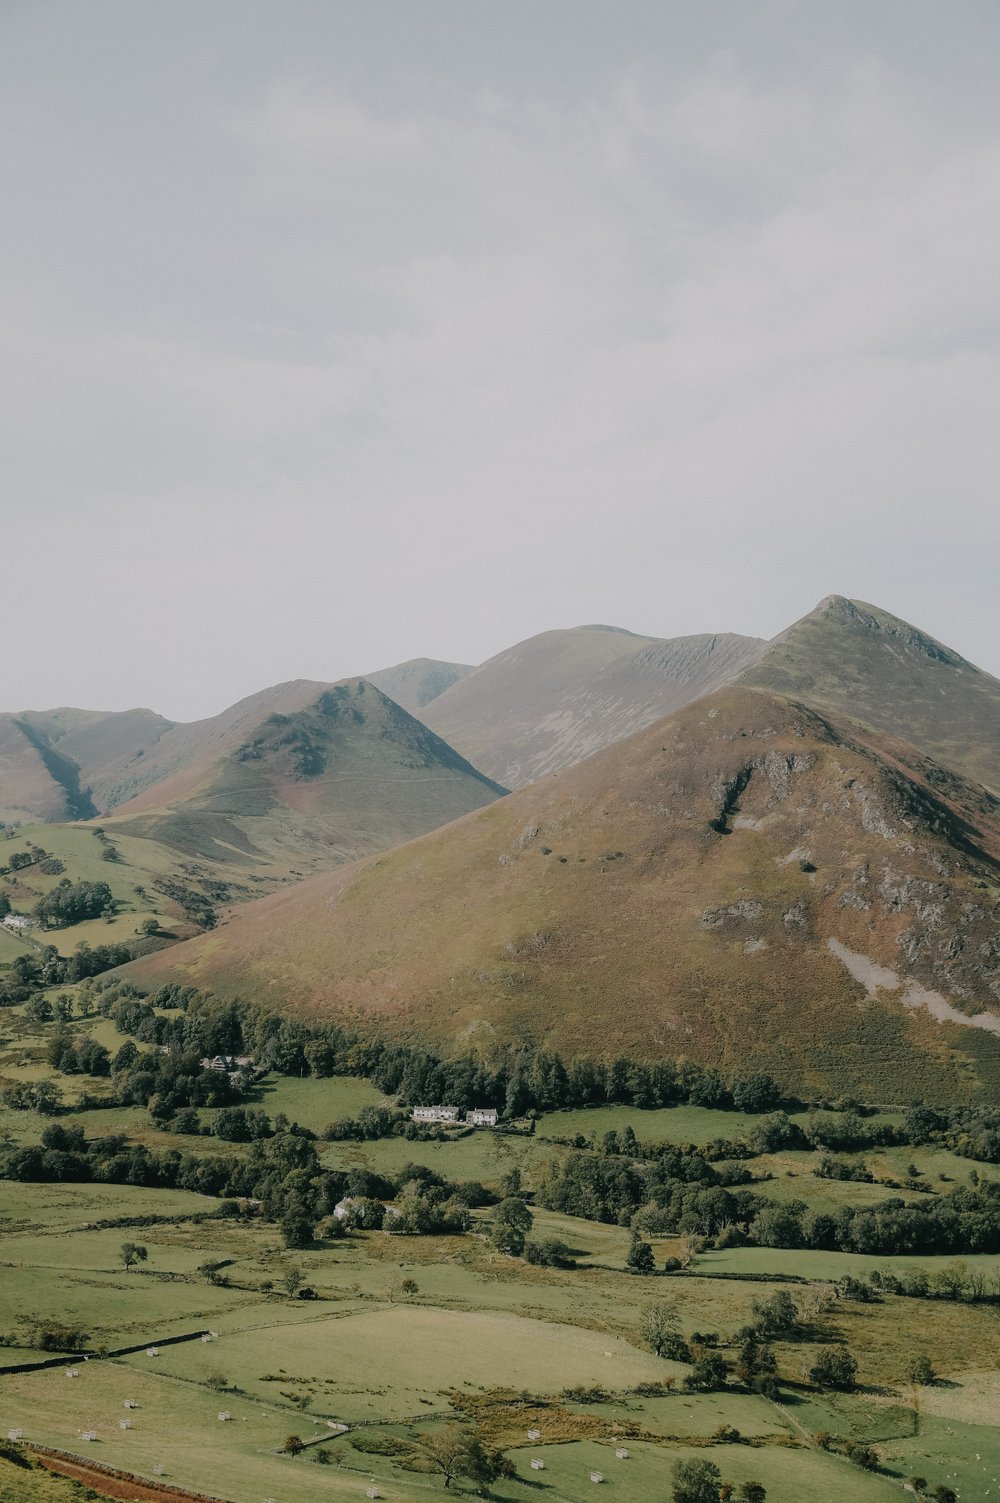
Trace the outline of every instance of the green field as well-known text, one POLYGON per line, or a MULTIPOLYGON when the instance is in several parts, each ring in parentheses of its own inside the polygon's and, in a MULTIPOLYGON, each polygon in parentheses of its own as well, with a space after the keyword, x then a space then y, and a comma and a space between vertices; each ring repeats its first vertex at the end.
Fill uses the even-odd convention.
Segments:
MULTIPOLYGON (((623 1498, 659 1503, 668 1496, 672 1464, 681 1455, 711 1455, 729 1481, 758 1478, 776 1503, 843 1497, 877 1500, 899 1491, 890 1474, 869 1476, 807 1442, 817 1429, 874 1442, 885 1465, 904 1475, 917 1468, 939 1481, 957 1469, 967 1490, 992 1461, 990 1355, 995 1364, 1000 1318, 995 1310, 897 1299, 873 1306, 842 1305, 829 1318, 831 1332, 858 1352, 866 1388, 856 1396, 790 1392, 784 1409, 742 1392, 684 1393, 684 1365, 657 1360, 638 1340, 639 1317, 651 1299, 676 1299, 683 1329, 732 1331, 748 1319, 751 1302, 774 1289, 760 1275, 797 1273, 796 1299, 867 1260, 751 1249, 701 1254, 692 1272, 669 1279, 637 1279, 622 1272, 629 1231, 539 1211, 536 1232, 564 1236, 580 1259, 577 1270, 538 1269, 495 1253, 481 1237, 419 1238, 372 1233, 290 1254, 268 1223, 189 1219, 215 1207, 206 1197, 130 1187, 7 1186, 0 1225, 0 1327, 22 1352, 32 1316, 81 1322, 94 1344, 154 1343, 171 1334, 210 1329, 217 1337, 77 1367, 81 1377, 69 1382, 62 1368, 0 1378, 3 1413, 31 1438, 148 1475, 162 1465, 165 1479, 247 1503, 268 1495, 287 1503, 355 1497, 370 1477, 396 1503, 461 1495, 462 1487, 405 1472, 388 1456, 357 1452, 350 1439, 374 1424, 399 1437, 477 1405, 486 1433, 507 1449, 523 1482, 496 1483, 492 1496, 511 1503, 531 1481, 567 1503, 591 1497, 590 1471, 598 1469, 623 1498), (903 1369, 917 1333, 941 1359, 949 1384, 928 1391, 916 1429, 910 1390, 886 1379, 903 1369), (329 1466, 278 1454, 286 1435, 328 1436, 329 1466), (274 1291, 292 1263, 319 1298, 305 1302, 274 1291), (125 1274, 118 1253, 124 1237, 141 1239, 150 1256, 140 1270, 125 1274), (583 1406, 560 1395, 576 1383, 602 1387, 611 1397, 583 1406), (110 1216, 172 1218, 135 1229, 93 1227, 110 1216), (212 1286, 198 1265, 222 1257, 230 1287, 212 1286), (661 1398, 629 1393, 637 1384, 668 1378, 677 1386, 661 1398), (711 1440, 720 1424, 734 1425, 748 1441, 735 1447, 711 1440), (138 1400, 131 1431, 119 1431, 125 1397, 138 1400), (535 1395, 512 1407, 492 1398, 498 1389, 535 1395), (614 1457, 614 1435, 627 1437, 629 1460, 614 1457), (348 1423, 347 1435, 332 1439, 327 1421, 348 1423), (535 1445, 524 1438, 532 1422, 543 1432, 535 1445), (540 1476, 528 1466, 533 1454, 546 1460, 540 1476), (416 1280, 417 1293, 402 1294, 402 1279, 416 1280), (83 1429, 97 1430, 97 1442, 81 1442, 83 1429)), ((796 1377, 812 1358, 813 1346, 779 1344, 781 1369, 796 1377)))
POLYGON ((537 1125, 537 1132, 543 1136, 570 1140, 579 1135, 598 1144, 607 1131, 620 1132, 630 1126, 639 1141, 645 1143, 703 1143, 716 1139, 736 1139, 749 1135, 762 1119, 761 1115, 683 1105, 669 1108, 641 1110, 628 1106, 606 1106, 563 1110, 542 1114, 537 1125))
MULTIPOLYGON (((760 1479, 773 1503, 886 1498, 912 1470, 942 1482, 957 1470, 965 1498, 997 1469, 989 1424, 1000 1398, 1000 1309, 892 1296, 872 1305, 828 1298, 836 1280, 887 1268, 937 1270, 951 1258, 886 1258, 748 1247, 701 1251, 683 1273, 639 1279, 626 1273, 630 1229, 535 1209, 534 1234, 563 1239, 577 1264, 569 1270, 536 1267, 494 1251, 488 1240, 491 1211, 476 1211, 470 1235, 437 1238, 363 1233, 289 1252, 274 1222, 216 1217, 217 1201, 196 1194, 111 1185, 0 1184, 0 1358, 29 1361, 45 1321, 78 1324, 95 1351, 195 1334, 196 1339, 158 1351, 0 1378, 1 1411, 35 1440, 176 1482, 243 1503, 357 1498, 372 1481, 396 1503, 462 1496, 464 1485, 406 1471, 385 1446, 474 1414, 489 1442, 504 1447, 522 1480, 500 1481, 490 1495, 507 1503, 542 1485, 557 1503, 593 1497, 592 1469, 623 1499, 665 1503, 676 1457, 709 1454, 729 1481, 760 1479), (790 1383, 781 1408, 746 1391, 685 1392, 686 1365, 656 1359, 640 1338, 643 1311, 656 1299, 676 1303, 681 1333, 716 1332, 723 1344, 752 1317, 752 1304, 785 1287, 800 1305, 811 1338, 776 1342, 780 1373, 790 1383), (859 1359, 861 1390, 838 1398, 807 1383, 818 1341, 845 1341, 859 1359), (811 1442, 816 1430, 875 1445, 883 1473, 868 1476, 811 1442), (929 1353, 944 1382, 917 1395, 905 1378, 910 1362, 929 1353), (147 1262, 126 1273, 120 1246, 128 1238, 147 1247, 147 1262), (294 1460, 280 1451, 288 1434, 322 1442, 294 1460), (582 1405, 563 1391, 581 1385, 600 1389, 599 1401, 582 1405), (389 1438, 377 1454, 352 1445, 376 1430, 389 1438), (139 1400, 132 1430, 119 1430, 125 1396, 139 1400), (721 1425, 735 1426, 746 1440, 737 1446, 713 1438, 721 1425), (284 1282, 293 1272, 314 1298, 290 1298, 284 1282), (660 1379, 674 1384, 661 1397, 634 1391, 660 1379), (615 1458, 615 1436, 628 1438, 628 1461, 615 1458), (222 1263, 222 1283, 208 1280, 209 1263, 222 1263), (531 1423, 543 1431, 537 1445, 525 1442, 531 1423), (352 1427, 335 1437, 327 1421, 352 1427)), ((538 1187, 551 1160, 573 1151, 554 1139, 595 1138, 630 1124, 642 1141, 684 1143, 744 1135, 757 1118, 688 1107, 646 1112, 608 1107, 547 1114, 531 1136, 456 1131, 440 1141, 320 1142, 319 1154, 327 1167, 367 1167, 393 1177, 410 1161, 494 1188, 516 1167, 529 1191, 538 1187)), ((816 1177, 817 1152, 788 1152, 748 1160, 757 1193, 818 1208, 873 1205, 891 1193, 919 1201, 921 1192, 816 1177)), ((253 1089, 254 1103, 316 1132, 385 1098, 365 1079, 266 1077, 253 1089)), ((43 1056, 56 1025, 32 1024, 21 1005, 0 1014, 0 1077, 6 1081, 54 1078, 71 1106, 81 1092, 107 1093, 109 1081, 54 1075, 43 1056)), ((250 1146, 158 1131, 144 1108, 109 1104, 69 1115, 91 1137, 120 1131, 154 1149, 245 1155, 250 1146)), ((938 1195, 998 1170, 933 1149, 903 1148, 862 1155, 880 1177, 905 1177, 912 1163, 938 1195)), ((2 1127, 15 1142, 36 1142, 51 1118, 8 1110, 2 1127)), ((96 1016, 71 1021, 114 1052, 123 1040, 109 1020, 96 1016)), ((673 1237, 653 1237, 656 1268, 680 1248, 673 1237)), ((987 1274, 1000 1271, 999 1254, 962 1260, 987 1274)))

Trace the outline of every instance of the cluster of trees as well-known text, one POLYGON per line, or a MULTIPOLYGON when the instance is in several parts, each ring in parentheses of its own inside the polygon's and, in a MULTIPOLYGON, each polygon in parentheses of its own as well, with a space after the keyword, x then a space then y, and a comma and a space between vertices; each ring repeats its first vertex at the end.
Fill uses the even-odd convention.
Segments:
POLYGON ((1000 1252, 1000 1184, 983 1181, 972 1187, 957 1187, 949 1196, 913 1206, 893 1197, 875 1207, 863 1208, 843 1207, 831 1214, 809 1210, 800 1202, 762 1207, 748 1227, 748 1237, 758 1245, 787 1248, 811 1248, 876 1255, 925 1255, 1000 1252))
POLYGON ((133 957, 129 945, 114 943, 92 946, 82 941, 68 958, 60 955, 54 946, 45 946, 36 951, 17 956, 11 963, 5 976, 0 977, 0 1007, 26 1002, 34 993, 53 986, 76 983, 127 963, 133 957))
MULTIPOLYGON (((838 1153, 856 1153, 868 1148, 942 1141, 968 1156, 1000 1160, 1000 1110, 913 1108, 901 1126, 876 1120, 857 1101, 843 1100, 827 1111, 814 1111, 800 1126, 786 1112, 802 1104, 785 1097, 770 1075, 756 1070, 726 1081, 717 1070, 682 1059, 649 1065, 627 1060, 563 1062, 556 1053, 521 1046, 490 1065, 472 1056, 443 1060, 427 1052, 328 1023, 312 1024, 281 1016, 265 1004, 235 1000, 223 1001, 189 986, 167 985, 145 1000, 130 988, 132 1007, 114 1010, 122 991, 115 984, 102 1006, 122 1030, 151 1043, 196 1047, 202 1054, 249 1052, 262 1069, 288 1075, 326 1077, 341 1074, 366 1076, 384 1094, 397 1096, 401 1106, 445 1100, 464 1110, 473 1105, 493 1105, 507 1119, 563 1108, 621 1103, 642 1109, 690 1104, 765 1115, 742 1136, 706 1145, 702 1152, 709 1161, 730 1160, 788 1148, 818 1148, 838 1153)), ((330 1125, 331 1138, 413 1131, 403 1115, 392 1121, 362 1112, 356 1118, 330 1125)), ((605 1152, 636 1158, 658 1150, 641 1148, 628 1128, 617 1145, 605 1136, 605 1152)), ((587 1147, 585 1138, 575 1139, 577 1148, 587 1147)))
POLYGON ((319 1236, 339 1236, 356 1225, 369 1229, 382 1225, 386 1199, 396 1202, 393 1229, 418 1234, 466 1231, 472 1209, 490 1203, 494 1197, 478 1182, 453 1183, 421 1165, 406 1164, 392 1180, 364 1169, 326 1170, 319 1160, 313 1136, 295 1126, 252 1141, 248 1154, 240 1159, 182 1152, 178 1149, 152 1150, 119 1134, 88 1139, 80 1125, 54 1122, 44 1130, 39 1145, 10 1150, 0 1163, 4 1177, 21 1181, 65 1181, 115 1183, 191 1190, 202 1194, 258 1201, 261 1216, 280 1224, 287 1247, 306 1247, 319 1236), (346 1218, 335 1217, 335 1208, 343 1198, 354 1203, 346 1218))
POLYGON ((283 1074, 325 1077, 341 1074, 366 1076, 384 1094, 397 1096, 401 1106, 444 1100, 463 1110, 474 1105, 493 1105, 508 1119, 564 1107, 613 1104, 650 1108, 689 1103, 739 1111, 768 1111, 782 1104, 781 1091, 770 1077, 757 1071, 727 1082, 716 1070, 681 1060, 648 1065, 621 1059, 612 1062, 582 1060, 566 1065, 557 1054, 522 1046, 494 1065, 470 1056, 445 1061, 425 1051, 330 1024, 311 1024, 279 1015, 265 1004, 219 1000, 192 987, 166 986, 120 1017, 114 1009, 118 994, 101 1005, 123 1030, 156 1044, 193 1043, 203 1054, 249 1052, 261 1068, 283 1074), (158 1016, 154 1009, 176 1010, 177 1017, 158 1016))
POLYGON ((762 1204, 760 1198, 749 1191, 728 1189, 723 1181, 726 1177, 692 1147, 661 1149, 656 1159, 639 1162, 623 1157, 582 1151, 571 1152, 563 1162, 553 1161, 536 1195, 539 1205, 586 1219, 637 1227, 653 1234, 685 1232, 714 1237, 729 1225, 748 1225, 762 1204))
MULTIPOLYGON (((15 872, 29 867, 45 859, 47 854, 42 848, 35 846, 28 850, 13 852, 8 856, 4 871, 15 872)), ((7 838, 11 838, 9 834, 7 838)))
POLYGON ((419 1126, 411 1121, 409 1114, 404 1111, 380 1105, 368 1105, 361 1108, 355 1116, 338 1119, 327 1126, 321 1134, 326 1141, 371 1141, 395 1135, 404 1135, 407 1128, 419 1126))
POLYGON ((217 912, 210 894, 188 886, 173 878, 159 877, 153 883, 155 890, 179 906, 187 920, 204 930, 210 930, 216 926, 218 919, 217 912))
MULTIPOLYGON (((156 1124, 180 1132, 201 1130, 197 1118, 186 1117, 184 1126, 174 1120, 182 1110, 198 1107, 228 1107, 241 1101, 253 1079, 249 1073, 236 1072, 232 1078, 228 1073, 203 1067, 194 1050, 142 1050, 127 1037, 113 1057, 107 1049, 87 1034, 75 1038, 67 1025, 62 1025, 51 1038, 46 1051, 49 1064, 65 1073, 111 1078, 111 1100, 116 1104, 148 1107, 156 1124)), ((214 1125, 217 1136, 233 1141, 250 1141, 253 1137, 267 1135, 272 1129, 266 1114, 255 1108, 239 1108, 228 1114, 219 1113, 214 1125)))
POLYGON ((637 1161, 622 1155, 577 1151, 551 1164, 536 1197, 539 1204, 568 1215, 633 1227, 654 1235, 683 1233, 724 1240, 723 1245, 744 1241, 776 1248, 806 1248, 883 1255, 925 1255, 1000 1251, 1000 1185, 983 1181, 928 1204, 910 1205, 898 1198, 887 1199, 879 1206, 859 1209, 845 1206, 833 1213, 810 1211, 803 1202, 772 1203, 749 1189, 733 1188, 731 1167, 721 1172, 693 1147, 660 1149, 655 1157, 637 1161))
POLYGON ((8 1084, 0 1093, 0 1101, 5 1106, 14 1110, 33 1111, 44 1116, 55 1116, 62 1110, 63 1102, 62 1093, 57 1085, 51 1081, 45 1079, 34 1082, 19 1082, 8 1084))
POLYGON ((905 1127, 908 1142, 918 1146, 937 1142, 942 1143, 958 1155, 991 1163, 1000 1163, 1000 1108, 960 1106, 948 1109, 917 1107, 907 1113, 905 1127))
MULTIPOLYGON (((876 1298, 881 1293, 921 1298, 942 1299, 972 1303, 986 1300, 1000 1302, 1000 1269, 987 1272, 978 1267, 971 1267, 959 1259, 930 1272, 917 1268, 908 1268, 898 1271, 887 1269, 874 1271, 869 1277, 869 1287, 876 1298)), ((857 1290, 846 1291, 859 1298, 857 1290)))
POLYGON ((65 877, 35 905, 34 914, 44 928, 61 928, 86 920, 114 913, 116 905, 108 883, 81 881, 74 883, 65 877))
POLYGON ((727 1499, 735 1503, 765 1503, 767 1494, 764 1486, 757 1481, 749 1480, 738 1485, 725 1483, 720 1470, 716 1464, 706 1459, 696 1458, 675 1463, 672 1494, 674 1503, 724 1503, 727 1499))

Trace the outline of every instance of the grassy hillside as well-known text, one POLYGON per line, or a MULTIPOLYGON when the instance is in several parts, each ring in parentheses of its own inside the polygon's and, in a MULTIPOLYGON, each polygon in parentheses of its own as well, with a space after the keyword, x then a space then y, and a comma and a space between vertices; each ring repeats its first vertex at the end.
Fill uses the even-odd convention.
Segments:
POLYGON ((995 987, 1000 885, 1000 816, 996 800, 884 738, 866 735, 777 696, 744 688, 722 690, 570 771, 520 792, 423 839, 256 903, 218 932, 137 964, 138 976, 151 984, 171 975, 222 991, 256 994, 303 1013, 364 1018, 400 1034, 454 1047, 492 1048, 527 1038, 570 1054, 685 1055, 734 1070, 753 1060, 802 1093, 854 1090, 869 1100, 956 1099, 1000 1088, 995 987))
POLYGON ((833 595, 770 644, 764 655, 744 676, 742 681, 790 694, 820 708, 850 717, 911 743, 944 766, 976 780, 1000 795, 1000 682, 916 628, 880 608, 833 595))
POLYGON ((154 840, 188 856, 244 869, 300 875, 396 844, 492 801, 504 791, 467 763, 450 747, 364 679, 322 689, 299 709, 256 716, 250 723, 240 719, 197 758, 114 812, 107 829, 154 840))
MULTIPOLYGON (((0 1503, 80 1503, 85 1494, 68 1478, 48 1472, 19 1446, 10 1446, 5 1442, 0 1442, 0 1503)), ((108 1496, 92 1490, 88 1496, 94 1498, 108 1496)))
POLYGON ((507 787, 521 787, 575 763, 612 742, 618 741, 731 679, 755 659, 763 645, 756 639, 723 634, 659 640, 604 626, 587 626, 538 635, 496 656, 431 703, 421 718, 471 760, 507 787))
POLYGON ((0 926, 0 968, 9 965, 18 955, 35 953, 48 944, 67 956, 83 941, 94 947, 115 942, 137 943, 141 926, 155 919, 161 936, 188 935, 194 931, 188 895, 213 906, 241 901, 271 889, 248 876, 210 862, 193 862, 157 842, 115 832, 109 834, 107 825, 20 825, 11 838, 0 841, 0 867, 7 867, 13 854, 33 849, 44 852, 44 858, 15 872, 0 873, 0 893, 9 899, 14 915, 31 918, 36 904, 64 882, 106 883, 117 907, 113 917, 89 919, 56 929, 43 929, 36 924, 24 933, 0 926))
POLYGON ((53 821, 86 817, 95 812, 92 802, 80 792, 78 770, 69 762, 47 749, 39 737, 17 716, 0 714, 0 823, 11 824, 38 820, 53 821))
POLYGON ((469 674, 475 671, 473 666, 446 662, 420 657, 365 675, 367 680, 410 713, 415 714, 469 674))

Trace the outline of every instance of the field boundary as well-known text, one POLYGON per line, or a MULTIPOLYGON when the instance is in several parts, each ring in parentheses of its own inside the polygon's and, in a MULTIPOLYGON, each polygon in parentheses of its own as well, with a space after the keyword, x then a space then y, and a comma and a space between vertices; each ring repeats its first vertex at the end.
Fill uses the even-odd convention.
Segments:
POLYGON ((93 1360, 97 1361, 109 1359, 144 1351, 150 1346, 166 1347, 198 1339, 211 1334, 207 1329, 161 1338, 148 1338, 135 1344, 115 1349, 95 1350, 67 1353, 40 1361, 11 1365, 0 1365, 0 1375, 13 1375, 61 1367, 78 1360, 88 1361, 93 1360))
POLYGON ((175 1499, 180 1503, 233 1503, 230 1499, 181 1487, 136 1473, 128 1472, 74 1453, 32 1442, 25 1447, 29 1454, 36 1456, 46 1469, 65 1475, 73 1475, 60 1467, 59 1462, 74 1470, 92 1474, 133 1487, 138 1486, 167 1503, 175 1499))

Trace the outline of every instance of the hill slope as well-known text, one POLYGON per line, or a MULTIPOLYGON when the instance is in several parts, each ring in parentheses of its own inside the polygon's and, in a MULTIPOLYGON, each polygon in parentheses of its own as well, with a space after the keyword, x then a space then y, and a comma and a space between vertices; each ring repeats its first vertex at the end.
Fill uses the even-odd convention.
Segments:
POLYGON ((765 645, 757 639, 728 634, 659 639, 638 636, 618 628, 587 626, 541 634, 500 653, 432 702, 420 717, 473 762, 508 787, 520 787, 573 764, 728 681, 752 663, 765 645))
POLYGON ((202 731, 179 768, 119 808, 105 826, 110 832, 144 836, 200 860, 299 875, 407 840, 497 798, 505 791, 478 772, 438 737, 364 679, 330 687, 301 683, 272 692, 271 704, 281 701, 287 708, 268 710, 260 695, 213 721, 211 735, 202 731))
POLYGON ((946 766, 979 781, 1000 795, 1000 682, 915 627, 880 608, 834 595, 770 643, 761 657, 742 677, 744 683, 777 690, 905 739, 946 766))
POLYGON ((419 711, 475 670, 473 666, 446 662, 420 657, 365 675, 365 679, 412 714, 419 715, 419 711))
POLYGON ((989 795, 897 744, 767 692, 742 687, 723 689, 572 769, 371 862, 356 863, 249 906, 222 930, 138 963, 138 976, 152 984, 168 974, 222 991, 257 995, 306 1014, 358 1019, 447 1049, 504 1047, 528 1039, 570 1054, 685 1055, 732 1069, 756 1062, 799 1090, 859 1092, 872 1099, 953 1099, 1000 1087, 1000 805, 989 795))

